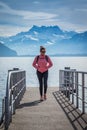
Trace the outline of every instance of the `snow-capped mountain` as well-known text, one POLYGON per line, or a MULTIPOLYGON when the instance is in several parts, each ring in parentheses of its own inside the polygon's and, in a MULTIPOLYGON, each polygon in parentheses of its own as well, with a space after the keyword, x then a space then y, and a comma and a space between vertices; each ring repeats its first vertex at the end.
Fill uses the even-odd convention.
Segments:
POLYGON ((47 54, 54 55, 59 55, 66 54, 64 55, 71 54, 87 54, 87 49, 86 51, 87 45, 86 46, 87 40, 87 32, 81 33, 77 33, 73 31, 64 31, 57 26, 43 26, 39 27, 34 25, 31 29, 26 32, 22 32, 17 34, 17 35, 6 38, 0 37, 0 41, 7 46, 12 49, 16 51, 18 55, 35 55, 39 53, 39 46, 41 45, 45 46, 47 50, 47 54))
POLYGON ((1 43, 0 44, 0 56, 3 56, 1 57, 6 56, 4 57, 9 56, 17 56, 17 53, 14 51, 10 49, 1 43))

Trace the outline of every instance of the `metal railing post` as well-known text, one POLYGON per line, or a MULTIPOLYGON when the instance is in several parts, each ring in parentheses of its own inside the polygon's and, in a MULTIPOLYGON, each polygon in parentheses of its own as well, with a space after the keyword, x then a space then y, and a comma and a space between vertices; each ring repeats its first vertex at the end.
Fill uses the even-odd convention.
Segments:
POLYGON ((68 78, 68 84, 67 89, 68 87, 67 96, 70 101, 70 97, 71 89, 70 91, 71 85, 70 79, 71 81, 70 77, 71 79, 70 75, 71 77, 71 72, 67 72, 69 73, 67 80, 68 78))
POLYGON ((74 72, 72 72, 72 103, 74 103, 74 72))
POLYGON ((85 86, 85 84, 87 85, 86 79, 87 77, 87 72, 80 71, 76 71, 76 69, 68 69, 64 70, 61 70, 59 74, 61 75, 61 73, 64 73, 64 78, 63 75, 61 80, 60 78, 60 86, 64 86, 64 89, 60 90, 69 100, 71 99, 72 104, 74 104, 76 108, 78 108, 83 112, 81 113, 85 113, 85 108, 86 108, 85 104, 87 104, 85 92, 85 88, 87 91, 87 86, 85 86), (80 108, 79 102, 80 101, 82 102, 82 106, 80 108), (83 91, 80 91, 81 90, 83 91))
POLYGON ((84 85, 84 73, 82 73, 82 113, 85 113, 85 106, 84 102, 85 98, 84 85))
POLYGON ((9 122, 9 98, 8 100, 9 96, 9 88, 8 84, 9 76, 8 74, 7 81, 6 91, 5 104, 5 125, 4 123, 5 127, 5 130, 8 130, 9 122))
POLYGON ((7 97, 5 97, 5 120, 4 124, 5 126, 5 130, 8 130, 8 118, 9 114, 8 116, 8 110, 7 101, 7 97))
POLYGON ((75 72, 75 83, 76 95, 76 108, 80 107, 79 106, 78 93, 78 72, 75 72))
POLYGON ((62 76, 61 70, 59 70, 59 90, 61 90, 61 74, 62 76))
POLYGON ((10 124, 10 123, 12 120, 12 114, 15 114, 15 110, 18 106, 20 102, 20 100, 21 100, 26 89, 26 76, 25 71, 13 70, 9 70, 8 72, 7 83, 6 90, 5 105, 5 120, 4 122, 5 130, 8 130, 8 128, 10 124))

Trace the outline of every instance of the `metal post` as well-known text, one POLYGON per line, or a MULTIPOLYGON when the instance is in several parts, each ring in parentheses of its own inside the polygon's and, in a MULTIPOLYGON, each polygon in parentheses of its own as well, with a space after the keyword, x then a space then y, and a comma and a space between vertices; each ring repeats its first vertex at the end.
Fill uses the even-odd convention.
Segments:
POLYGON ((59 71, 59 90, 61 90, 61 73, 62 73, 60 69, 59 71))
POLYGON ((6 91, 5 104, 5 123, 4 121, 5 125, 5 130, 8 130, 9 122, 9 87, 8 82, 9 78, 9 74, 8 73, 7 80, 6 91))
POLYGON ((5 125, 4 123, 5 126, 5 130, 8 130, 9 120, 9 113, 8 106, 8 102, 7 104, 8 100, 6 96, 5 99, 5 123, 4 121, 5 125))
POLYGON ((64 77, 65 79, 64 75, 64 71, 61 71, 62 77, 61 78, 62 90, 62 91, 65 96, 65 82, 64 77))
POLYGON ((5 98, 3 98, 2 101, 2 113, 0 122, 0 126, 3 122, 3 120, 5 112, 5 98))
POLYGON ((70 67, 65 67, 65 72, 64 73, 65 79, 64 77, 65 81, 64 84, 65 82, 66 92, 66 97, 70 98, 68 97, 70 96, 69 93, 70 81, 70 71, 67 70, 70 70, 70 67))
POLYGON ((13 100, 12 109, 12 114, 15 114, 15 88, 13 88, 12 93, 13 100))
POLYGON ((72 103, 74 103, 74 72, 72 72, 72 91, 71 89, 72 93, 72 103))
POLYGON ((82 113, 85 113, 85 106, 84 102, 85 98, 85 95, 84 92, 85 94, 84 89, 84 73, 82 73, 82 113))
POLYGON ((70 87, 71 89, 70 77, 71 72, 69 72, 69 74, 68 81, 69 79, 68 84, 67 96, 69 99, 70 101, 70 94, 71 92, 70 87))
POLYGON ((22 99, 23 96, 25 91, 26 91, 26 72, 24 71, 19 71, 19 69, 14 69, 12 70, 8 70, 7 82, 6 89, 6 95, 2 101, 2 115, 1 120, 2 122, 0 122, 1 123, 3 122, 4 124, 4 129, 7 130, 8 130, 8 128, 10 124, 10 123, 12 120, 12 114, 15 113, 16 106, 17 108, 19 104, 21 99, 22 99))
POLYGON ((80 107, 79 106, 78 95, 78 72, 75 72, 75 82, 76 94, 76 108, 80 107))
MULTIPOLYGON (((59 70, 59 91, 60 91, 64 92, 62 91, 64 88, 63 83, 64 85, 63 80, 64 77, 63 76, 63 71, 61 70, 59 70)), ((24 80, 25 83, 23 84, 26 84, 26 81, 24 80)), ((25 89, 26 89, 26 88, 25 87, 25 89)))

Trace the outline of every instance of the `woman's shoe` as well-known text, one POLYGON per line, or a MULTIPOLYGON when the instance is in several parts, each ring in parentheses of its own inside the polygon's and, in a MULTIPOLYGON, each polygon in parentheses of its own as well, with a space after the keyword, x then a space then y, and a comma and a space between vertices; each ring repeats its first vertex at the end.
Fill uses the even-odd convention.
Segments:
POLYGON ((47 97, 46 94, 44 94, 44 98, 46 101, 47 97))
POLYGON ((45 100, 43 98, 43 95, 40 99, 40 101, 41 101, 45 100))

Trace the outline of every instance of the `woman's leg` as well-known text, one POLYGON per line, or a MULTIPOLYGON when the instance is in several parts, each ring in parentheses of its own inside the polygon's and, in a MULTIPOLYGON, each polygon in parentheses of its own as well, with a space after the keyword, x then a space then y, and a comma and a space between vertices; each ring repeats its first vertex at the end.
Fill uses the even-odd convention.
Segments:
POLYGON ((42 98, 43 94, 43 81, 42 80, 43 76, 41 72, 37 71, 37 75, 39 82, 39 87, 40 95, 42 98))
POLYGON ((44 83, 44 94, 46 98, 47 89, 48 85, 47 87, 48 74, 48 71, 47 71, 43 73, 44 83))

